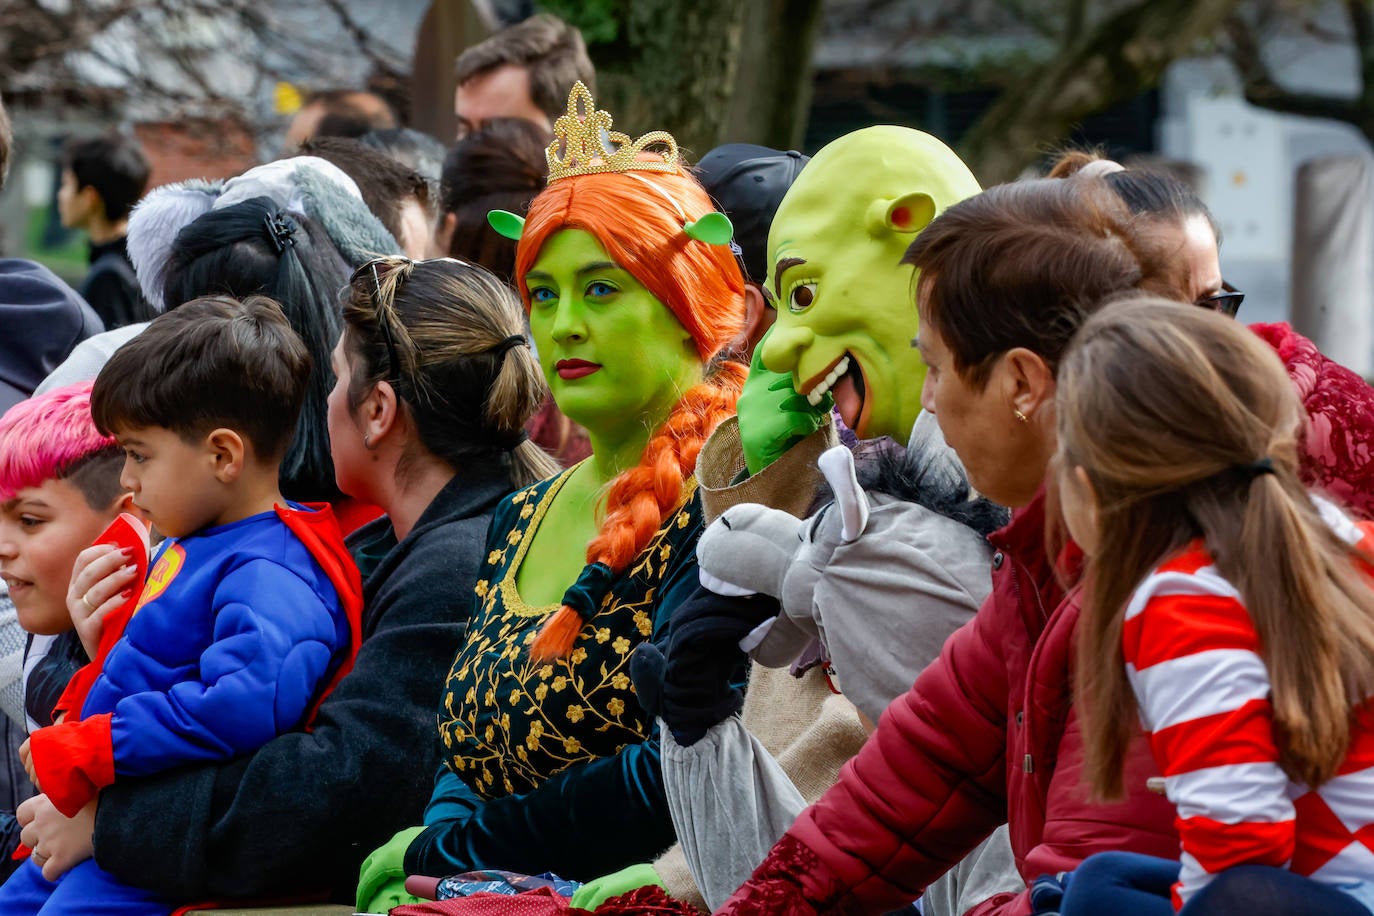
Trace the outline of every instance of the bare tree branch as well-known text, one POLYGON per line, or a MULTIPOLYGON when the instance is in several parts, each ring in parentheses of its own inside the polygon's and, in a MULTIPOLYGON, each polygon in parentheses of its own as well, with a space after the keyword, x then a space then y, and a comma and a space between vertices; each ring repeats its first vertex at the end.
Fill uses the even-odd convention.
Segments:
POLYGON ((1368 121, 1374 113, 1374 15, 1371 11, 1370 0, 1346 0, 1345 6, 1350 23, 1360 64, 1361 83, 1360 104, 1365 120, 1368 121))
POLYGON ((1156 85, 1166 65, 1192 51, 1199 40, 1212 37, 1239 0, 1138 0, 1097 22, 1079 41, 1040 66, 1023 73, 1020 83, 1009 88, 967 135, 960 147, 966 160, 984 183, 1012 180, 1050 144, 1060 141, 1086 116, 1133 97, 1156 85))
POLYGON ((1327 118, 1353 125, 1369 136, 1374 125, 1374 26, 1370 20, 1368 0, 1346 0, 1346 9, 1350 19, 1361 64, 1362 88, 1356 96, 1349 98, 1289 90, 1277 82, 1264 59, 1262 46, 1248 21, 1238 13, 1231 15, 1223 25, 1231 44, 1231 59, 1240 76, 1246 100, 1251 104, 1275 112, 1327 118))
POLYGON ((1068 0, 1062 39, 1064 47, 1071 47, 1078 43, 1081 39, 1087 24, 1087 0, 1068 0))
POLYGON ((406 50, 392 46, 391 32, 373 32, 345 0, 300 0, 290 8, 248 0, 71 0, 64 6, 43 0, 9 0, 0 3, 0 89, 21 90, 36 97, 57 91, 76 104, 103 105, 114 99, 137 100, 168 117, 233 117, 266 132, 277 126, 253 108, 265 87, 278 80, 337 85, 358 79, 359 63, 394 80, 405 80, 406 50), (109 80, 92 79, 92 73, 108 74, 109 80))

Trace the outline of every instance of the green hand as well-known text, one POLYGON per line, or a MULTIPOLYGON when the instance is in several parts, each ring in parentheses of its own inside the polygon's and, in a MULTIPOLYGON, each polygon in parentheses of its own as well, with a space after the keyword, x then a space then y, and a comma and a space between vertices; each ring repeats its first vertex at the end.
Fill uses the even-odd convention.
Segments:
POLYGON ((422 901, 406 892, 404 886, 405 881, 404 858, 409 845, 426 828, 416 827, 400 831, 390 840, 367 857, 361 866, 356 905, 357 911, 368 913, 387 913, 393 907, 422 901))
POLYGON ((661 879, 651 865, 644 863, 630 866, 620 871, 593 880, 581 886, 571 899, 570 903, 572 907, 588 910, 595 910, 608 899, 627 893, 640 887, 652 885, 663 886, 661 879))
POLYGON ((824 425, 833 405, 833 399, 828 393, 813 407, 804 396, 795 391, 791 374, 775 373, 764 366, 760 357, 764 347, 761 340, 754 352, 754 357, 737 406, 741 441, 747 469, 751 475, 759 473, 794 445, 824 425))

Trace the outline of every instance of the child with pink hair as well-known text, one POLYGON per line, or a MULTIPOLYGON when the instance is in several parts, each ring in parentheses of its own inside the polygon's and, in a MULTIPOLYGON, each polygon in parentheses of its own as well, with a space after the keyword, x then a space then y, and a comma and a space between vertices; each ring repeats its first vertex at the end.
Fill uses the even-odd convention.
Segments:
MULTIPOLYGON (((1 624, 25 631, 13 634, 14 645, 24 645, 23 678, 18 683, 27 730, 51 724, 53 708, 72 675, 89 659, 67 605, 69 580, 77 557, 86 549, 100 575, 120 570, 103 583, 99 609, 120 604, 119 592, 133 585, 135 573, 127 558, 110 546, 88 546, 120 511, 137 512, 119 481, 124 455, 113 439, 97 432, 90 410, 91 382, 81 382, 17 403, 0 418, 0 579, 6 584, 0 596, 13 604, 18 623, 1 624)), ((14 869, 9 856, 18 842, 18 824, 8 811, 1 813, 0 877, 14 869)), ((102 614, 83 615, 82 629, 98 628, 102 614)), ((23 794, 15 792, 16 804, 31 790, 25 781, 23 794)))
POLYGON ((33 637, 26 660, 27 681, 48 683, 41 691, 30 690, 25 703, 32 725, 51 725, 52 702, 60 695, 68 676, 83 664, 98 638, 101 617, 124 600, 121 594, 134 584, 135 571, 125 555, 108 545, 91 547, 91 543, 121 511, 138 512, 120 481, 125 455, 114 439, 98 432, 90 412, 91 381, 57 389, 13 406, 0 420, 0 578, 6 583, 22 628, 33 637), (75 628, 67 593, 75 562, 82 551, 100 585, 91 605, 82 609, 80 626, 75 628), (71 660, 47 678, 31 673, 39 656, 71 660))

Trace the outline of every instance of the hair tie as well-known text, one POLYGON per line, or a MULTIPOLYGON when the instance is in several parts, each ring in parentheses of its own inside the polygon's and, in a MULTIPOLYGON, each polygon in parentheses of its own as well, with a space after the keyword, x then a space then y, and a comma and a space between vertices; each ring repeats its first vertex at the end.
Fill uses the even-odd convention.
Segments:
POLYGON ((513 335, 506 338, 497 344, 487 350, 499 359, 507 352, 514 347, 523 345, 529 347, 529 340, 523 335, 513 335))
POLYGON ((294 234, 297 228, 297 223, 285 213, 280 211, 266 217, 265 222, 268 236, 277 254, 281 255, 288 246, 294 246, 294 234))
POLYGON ((1104 178, 1108 175, 1125 170, 1124 166, 1110 159, 1097 159, 1085 166, 1078 172, 1079 176, 1086 178, 1104 178))
POLYGON ((1271 457, 1266 456, 1258 460, 1247 464, 1236 465, 1237 469, 1246 474, 1252 481, 1257 478, 1264 475, 1269 474, 1277 475, 1277 470, 1271 457))
POLYGON ((584 622, 594 617, 614 582, 615 574, 604 562, 594 562, 586 565, 574 584, 567 589, 563 597, 563 604, 575 611, 584 622))

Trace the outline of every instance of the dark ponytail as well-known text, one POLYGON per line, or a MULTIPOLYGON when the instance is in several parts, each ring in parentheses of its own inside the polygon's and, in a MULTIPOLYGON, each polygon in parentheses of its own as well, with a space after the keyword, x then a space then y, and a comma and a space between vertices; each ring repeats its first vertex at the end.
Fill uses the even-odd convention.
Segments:
POLYGON ((239 299, 261 294, 279 302, 288 321, 305 344, 313 364, 295 434, 282 462, 280 475, 283 495, 301 501, 334 501, 341 496, 335 484, 328 439, 326 398, 334 383, 329 357, 341 327, 336 295, 348 278, 348 266, 318 224, 300 214, 285 211, 268 197, 257 197, 203 214, 181 230, 174 241, 165 271, 164 304, 167 311, 200 296, 226 294, 239 299))

